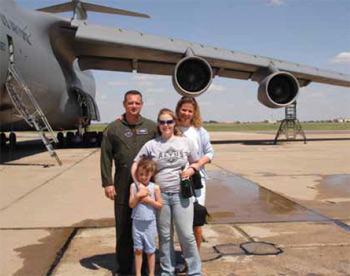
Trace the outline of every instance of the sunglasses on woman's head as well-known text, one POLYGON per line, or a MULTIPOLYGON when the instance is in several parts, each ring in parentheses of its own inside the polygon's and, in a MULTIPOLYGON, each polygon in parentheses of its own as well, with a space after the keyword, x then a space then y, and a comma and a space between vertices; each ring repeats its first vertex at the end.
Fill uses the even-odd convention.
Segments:
POLYGON ((174 120, 158 120, 158 122, 160 125, 164 125, 165 124, 169 125, 174 123, 174 120))
POLYGON ((196 103, 196 99, 194 97, 184 96, 180 99, 183 100, 187 100, 192 101, 196 103))

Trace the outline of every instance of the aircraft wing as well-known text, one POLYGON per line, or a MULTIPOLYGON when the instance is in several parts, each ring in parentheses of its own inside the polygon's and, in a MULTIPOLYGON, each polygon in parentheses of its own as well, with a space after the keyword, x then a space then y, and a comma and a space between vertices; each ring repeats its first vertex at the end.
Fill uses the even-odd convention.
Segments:
POLYGON ((178 40, 163 36, 156 36, 134 31, 126 31, 121 29, 96 25, 83 22, 77 29, 75 37, 75 50, 79 59, 79 64, 82 70, 91 69, 131 72, 134 70, 140 73, 145 73, 165 75, 172 75, 176 65, 185 55, 187 49, 190 48, 195 56, 203 58, 209 63, 213 70, 213 74, 222 77, 241 79, 248 79, 257 80, 255 73, 260 69, 266 68, 271 64, 280 71, 285 71, 294 75, 298 79, 300 87, 307 85, 311 82, 315 82, 350 87, 350 76, 342 73, 329 71, 280 60, 202 45, 178 40))

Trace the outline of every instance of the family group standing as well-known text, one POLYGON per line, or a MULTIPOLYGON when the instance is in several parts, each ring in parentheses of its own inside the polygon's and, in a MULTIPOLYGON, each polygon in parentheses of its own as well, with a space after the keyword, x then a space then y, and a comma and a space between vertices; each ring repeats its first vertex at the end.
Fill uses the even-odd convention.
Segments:
POLYGON ((146 252, 150 276, 154 274, 154 243, 156 234, 155 225, 157 226, 159 241, 159 252, 161 275, 175 275, 175 265, 173 237, 175 227, 180 243, 187 270, 188 275, 201 275, 201 263, 199 252, 201 241, 201 227, 193 227, 193 198, 184 198, 181 192, 180 184, 181 180, 191 177, 195 172, 200 171, 204 188, 195 191, 200 203, 204 206, 205 198, 205 183, 206 175, 203 166, 211 161, 214 155, 207 131, 201 127, 201 121, 198 104, 193 98, 183 97, 178 103, 176 110, 176 116, 170 109, 164 108, 158 113, 157 124, 144 118, 140 114, 143 104, 141 92, 135 91, 130 91, 125 94, 124 102, 125 114, 109 125, 104 133, 101 149, 101 166, 102 182, 107 198, 114 199, 117 241, 116 250, 116 275, 132 275, 133 254, 135 257, 135 268, 136 275, 141 275, 142 252, 146 252), (113 160, 115 165, 114 183, 112 179, 112 166, 113 160), (150 179, 154 175, 154 182, 150 179))

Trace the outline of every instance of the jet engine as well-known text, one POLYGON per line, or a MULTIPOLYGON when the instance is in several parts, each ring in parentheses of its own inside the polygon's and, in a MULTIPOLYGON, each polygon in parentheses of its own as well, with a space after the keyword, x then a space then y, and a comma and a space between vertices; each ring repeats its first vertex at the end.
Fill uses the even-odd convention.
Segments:
POLYGON ((258 96, 258 100, 264 105, 271 108, 278 108, 287 106, 294 102, 298 96, 299 86, 298 80, 291 74, 287 72, 278 71, 273 73, 262 79, 259 83, 258 96))
POLYGON ((175 69, 173 75, 173 85, 177 92, 183 96, 196 97, 200 95, 206 91, 209 87, 212 81, 213 72, 211 67, 209 63, 204 59, 200 57, 194 56, 187 56, 182 59, 176 64, 175 69))

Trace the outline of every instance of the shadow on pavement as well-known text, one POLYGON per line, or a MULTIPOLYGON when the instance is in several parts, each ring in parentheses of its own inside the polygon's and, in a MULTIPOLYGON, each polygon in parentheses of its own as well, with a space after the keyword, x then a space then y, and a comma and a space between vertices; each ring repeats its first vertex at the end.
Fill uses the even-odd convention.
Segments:
MULTIPOLYGON (((111 276, 114 273, 116 268, 115 263, 115 254, 113 253, 109 253, 105 254, 101 254, 81 259, 80 263, 84 268, 92 270, 98 270, 101 268, 107 270, 111 272, 111 276)), ((160 275, 161 269, 160 270, 159 256, 159 252, 157 248, 155 255, 156 253, 156 258, 155 273, 156 275, 160 275)), ((181 255, 181 251, 175 251, 175 258, 177 263, 184 263, 184 261, 181 255)), ((143 261, 146 263, 146 268, 147 266, 147 262, 145 257, 143 261)), ((180 275, 184 275, 182 274, 177 274, 180 275)))
MULTIPOLYGON (((52 166, 48 164, 37 164, 29 163, 27 164, 23 163, 19 164, 9 163, 10 162, 22 159, 23 158, 36 155, 47 151, 47 150, 43 143, 41 139, 33 139, 35 140, 18 141, 15 147, 11 148, 8 146, 0 149, 0 165, 9 165, 14 166, 12 165, 24 166, 28 165, 29 166, 52 166)), ((96 145, 89 146, 83 147, 82 143, 76 145, 60 147, 59 149, 76 148, 86 148, 99 147, 96 145)), ((52 165, 54 165, 54 161, 53 163, 52 165)))
POLYGON ((107 253, 109 254, 105 254, 95 255, 90 257, 84 258, 80 260, 80 264, 84 267, 91 270, 97 270, 100 268, 111 271, 111 275, 115 270, 115 254, 113 253, 107 253))
MULTIPOLYGON (((62 246, 70 236, 74 229, 70 228, 64 228, 60 229, 53 229, 47 230, 48 232, 47 236, 41 238, 35 243, 28 245, 17 247, 12 250, 18 255, 22 262, 22 267, 13 274, 11 275, 16 276, 43 275, 48 275, 47 272, 50 268, 51 264, 56 257, 62 246)), ((12 230, 18 235, 22 235, 24 231, 20 231, 12 230)))
POLYGON ((42 140, 38 139, 37 140, 33 140, 21 141, 17 142, 15 148, 11 148, 7 146, 3 148, 1 148, 0 155, 0 164, 4 165, 8 165, 6 163, 30 156, 36 155, 46 151, 46 149, 44 145, 43 144, 42 140))

